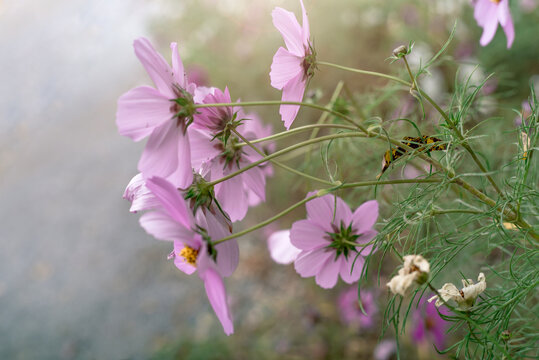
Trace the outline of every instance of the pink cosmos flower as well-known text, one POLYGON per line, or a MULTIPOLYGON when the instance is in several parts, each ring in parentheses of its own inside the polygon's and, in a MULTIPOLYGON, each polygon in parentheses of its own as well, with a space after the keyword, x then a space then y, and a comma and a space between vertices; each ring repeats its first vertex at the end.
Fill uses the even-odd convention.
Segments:
POLYGON ((290 264, 295 261, 296 257, 301 251, 301 250, 293 246, 290 241, 290 230, 281 230, 273 233, 267 238, 267 243, 271 258, 277 263, 285 265, 290 264))
POLYGON ((500 23, 507 37, 507 48, 511 48, 515 35, 514 26, 509 7, 509 0, 477 0, 475 3, 474 16, 479 26, 483 27, 483 33, 480 40, 481 46, 487 46, 493 38, 496 32, 499 23, 500 23))
MULTIPOLYGON (((204 129, 210 132, 214 137, 224 131, 227 124, 234 120, 242 120, 237 116, 244 113, 240 112, 241 108, 237 107, 207 107, 198 109, 198 113, 194 117, 194 126, 200 129, 204 129)), ((204 104, 231 103, 231 99, 228 87, 226 87, 224 92, 217 88, 210 88, 207 91, 203 101, 204 104)))
MULTIPOLYGON (((288 101, 301 102, 305 91, 307 80, 313 73, 315 64, 314 53, 310 41, 310 35, 309 24, 305 8, 302 0, 300 0, 303 14, 302 26, 300 26, 294 14, 284 9, 278 7, 273 10, 272 14, 274 26, 279 30, 284 39, 287 49, 280 47, 277 51, 273 58, 270 75, 271 83, 272 87, 283 91, 282 96, 282 101, 288 101)), ((300 105, 280 105, 280 114, 287 130, 289 129, 299 110, 300 105)))
POLYGON ((144 151, 137 167, 145 177, 157 176, 166 177, 175 173, 180 182, 180 187, 188 186, 192 181, 192 169, 190 161, 190 149, 188 136, 186 132, 188 121, 183 115, 179 114, 183 107, 176 101, 192 101, 192 97, 195 93, 196 86, 187 82, 184 72, 184 68, 178 52, 176 43, 171 43, 172 55, 172 68, 166 61, 152 46, 148 39, 141 38, 134 41, 135 53, 153 81, 156 88, 141 86, 133 89, 119 97, 116 121, 120 134, 128 137, 136 141, 149 137, 144 151))
POLYGON ((363 328, 371 328, 374 324, 374 315, 378 312, 378 308, 374 299, 374 295, 372 292, 363 290, 360 292, 361 304, 365 313, 361 309, 358 299, 358 290, 357 286, 353 286, 343 291, 339 296, 337 301, 341 316, 344 323, 354 325, 358 325, 363 328))
MULTIPOLYGON (((221 137, 215 137, 214 133, 209 131, 209 127, 196 126, 190 127, 189 131, 192 147, 191 161, 194 169, 207 179, 214 181, 238 170, 263 158, 249 146, 235 147, 239 140, 233 133, 225 144, 221 137)), ((224 211, 229 215, 232 222, 242 220, 246 215, 249 205, 265 201, 265 186, 267 173, 267 165, 262 164, 214 186, 215 197, 224 211)), ((263 125, 246 125, 250 122, 256 122, 260 120, 256 117, 249 119, 240 108, 234 111, 237 119, 244 119, 242 124, 237 126, 236 130, 250 141, 265 135, 259 132, 263 125)), ((212 114, 220 113, 224 116, 229 116, 231 110, 223 110, 212 114)), ((218 123, 217 117, 207 123, 218 123)))
POLYGON ((198 270, 198 274, 204 284, 208 298, 227 335, 233 334, 233 323, 227 301, 226 291, 222 277, 230 276, 237 267, 239 259, 239 252, 237 242, 233 240, 220 243, 212 248, 209 244, 208 239, 219 239, 230 234, 209 211, 204 213, 200 208, 194 217, 185 201, 175 187, 163 178, 153 177, 146 181, 146 185, 160 203, 161 207, 157 210, 144 214, 140 219, 140 224, 148 233, 161 240, 173 241, 174 249, 168 258, 174 258, 174 263, 178 269, 189 275, 198 270))
MULTIPOLYGON (((378 204, 376 200, 364 202, 353 214, 348 206, 341 198, 328 194, 310 201, 306 204, 307 212, 307 219, 295 222, 292 226, 290 234, 291 243, 302 251, 295 260, 295 269, 303 277, 315 276, 316 283, 323 288, 333 288, 337 282, 339 275, 345 282, 350 284, 356 282, 360 278, 364 262, 364 257, 370 254, 373 250, 373 245, 368 243, 378 234, 373 228, 378 216, 378 204)), ((314 195, 309 192, 308 196, 314 195)))
POLYGON ((445 345, 445 334, 448 328, 449 323, 441 318, 438 311, 445 315, 450 315, 449 311, 444 308, 437 309, 434 303, 428 303, 423 297, 419 303, 413 314, 412 321, 413 326, 412 339, 416 344, 429 343, 434 343, 437 349, 442 350, 445 345))

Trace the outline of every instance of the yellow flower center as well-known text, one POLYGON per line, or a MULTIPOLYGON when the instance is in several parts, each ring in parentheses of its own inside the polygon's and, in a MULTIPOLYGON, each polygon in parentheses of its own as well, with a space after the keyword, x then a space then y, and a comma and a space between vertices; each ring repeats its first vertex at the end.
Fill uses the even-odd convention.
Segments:
POLYGON ((489 0, 492 2, 498 4, 502 1, 500 0, 489 0))
POLYGON ((190 265, 196 266, 196 262, 198 254, 198 250, 196 250, 188 246, 186 246, 181 250, 179 255, 183 257, 187 263, 192 264, 190 265))

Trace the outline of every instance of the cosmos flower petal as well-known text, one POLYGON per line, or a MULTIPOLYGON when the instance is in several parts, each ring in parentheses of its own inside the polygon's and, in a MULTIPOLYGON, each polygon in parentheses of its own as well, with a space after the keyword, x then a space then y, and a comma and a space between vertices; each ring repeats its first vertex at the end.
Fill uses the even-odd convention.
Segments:
POLYGON ((149 234, 160 240, 173 241, 184 241, 190 238, 193 233, 180 225, 166 213, 159 211, 152 211, 142 215, 139 220, 141 226, 149 234))
POLYGON ((127 136, 136 142, 150 135, 156 127, 171 119, 172 115, 170 111, 171 103, 169 99, 158 91, 150 87, 142 86, 130 90, 121 96, 118 100, 118 105, 116 117, 116 122, 120 135, 127 136))
POLYGON ((248 208, 247 195, 243 187, 241 177, 237 176, 220 183, 215 186, 215 193, 220 202, 221 206, 228 214, 232 222, 235 222, 243 219, 247 212, 248 208))
POLYGON ((140 38, 135 40, 133 46, 134 46, 135 54, 140 61, 154 83, 158 91, 170 99, 175 97, 172 88, 173 79, 172 70, 166 60, 153 47, 149 40, 145 38, 140 38))
POLYGON ((327 289, 332 288, 336 285, 338 279, 340 267, 342 261, 339 259, 335 260, 333 256, 329 257, 316 275, 315 279, 317 284, 323 288, 327 289))
POLYGON ((263 170, 257 167, 255 167, 241 174, 242 179, 247 188, 251 190, 263 201, 265 201, 265 188, 266 184, 265 177, 263 173, 263 170))
MULTIPOLYGON (((317 198, 310 201, 306 204, 307 218, 322 228, 326 232, 332 232, 334 231, 330 224, 334 216, 334 202, 335 197, 332 195, 325 195, 321 197, 317 198)), ((307 197, 312 196, 314 192, 307 193, 307 197)))
POLYGON ((311 250, 315 248, 327 246, 330 244, 330 240, 324 238, 329 237, 326 232, 317 225, 317 224, 310 220, 299 220, 294 223, 290 231, 290 239, 293 246, 299 249, 304 250, 311 250))
POLYGON ((157 177, 152 177, 146 181, 146 185, 159 201, 170 217, 186 228, 190 230, 194 221, 185 201, 176 188, 171 183, 164 179, 157 177))
MULTIPOLYGON (((377 231, 370 229, 365 231, 364 231, 360 237, 356 240, 357 243, 362 245, 366 244, 370 242, 375 238, 378 233, 377 231)), ((358 247, 356 248, 359 253, 363 256, 366 256, 373 252, 373 250, 374 244, 370 244, 364 246, 358 247)))
MULTIPOLYGON (((239 249, 237 240, 233 239, 221 243, 215 246, 218 254, 216 261, 216 266, 221 276, 228 277, 234 272, 238 265, 239 261, 239 249)), ((209 236, 214 241, 218 240, 230 235, 230 231, 221 223, 213 213, 208 210, 204 213, 200 209, 197 214, 197 220, 203 215, 206 221, 196 221, 200 224, 204 223, 209 236)))
POLYGON ((480 39, 480 44, 485 47, 494 37, 498 25, 497 14, 497 10, 496 6, 492 6, 487 9, 487 13, 483 16, 488 17, 488 21, 484 21, 483 33, 480 39))
POLYGON ((290 230, 281 230, 275 232, 268 237, 267 243, 271 258, 276 262, 284 265, 292 263, 297 257, 301 250, 297 248, 291 243, 290 238, 290 230))
POLYGON ((327 251, 325 248, 322 248, 311 251, 302 251, 297 257, 294 263, 295 270, 300 276, 305 277, 310 277, 316 275, 328 258, 333 257, 335 253, 327 251))
POLYGON ((176 42, 172 42, 170 45, 172 53, 172 65, 173 77, 175 81, 180 87, 185 88, 186 86, 186 77, 184 67, 178 51, 177 44, 176 42))
POLYGON ((374 226, 379 215, 379 209, 378 202, 375 200, 365 202, 355 210, 353 214, 352 219, 353 228, 359 233, 363 233, 368 230, 370 230, 374 226))
POLYGON ((303 45, 306 47, 310 46, 309 45, 310 31, 309 23, 303 0, 300 0, 302 11, 302 37, 303 45))
POLYGON ((270 73, 271 86, 281 91, 285 85, 292 79, 296 77, 298 74, 303 73, 302 60, 303 58, 296 55, 281 47, 280 47, 274 55, 270 73))
POLYGON ((509 8, 509 2, 505 0, 499 4, 498 9, 498 16, 502 27, 506 36, 507 40, 507 48, 511 48, 513 42, 515 37, 515 33, 514 26, 511 14, 509 8))
POLYGON ((189 275, 193 274, 193 273, 197 270, 195 266, 185 261, 187 260, 181 256, 175 256, 174 261, 175 266, 180 270, 186 274, 189 275))
MULTIPOLYGON (((294 78, 290 79, 287 83, 283 88, 282 101, 289 102, 302 102, 306 86, 306 81, 304 78, 304 74, 300 71, 294 78)), ((300 108, 300 105, 281 105, 279 112, 284 123, 285 128, 288 130, 292 124, 295 119, 298 112, 300 108)))
POLYGON ((302 29, 293 13, 282 8, 277 7, 272 12, 273 24, 278 29, 282 36, 289 51, 298 56, 303 57, 305 53, 305 50, 303 46, 303 42, 302 29))
POLYGON ((138 170, 142 172, 143 176, 147 178, 154 176, 166 177, 173 173, 178 167, 178 144, 180 140, 180 131, 173 121, 168 121, 155 129, 149 138, 138 164, 138 170))
POLYGON ((340 274, 342 280, 349 284, 351 284, 359 280, 361 275, 364 263, 364 259, 361 255, 356 257, 356 254, 352 253, 346 261, 341 261, 340 274))
POLYGON ((227 300, 227 295, 223 280, 217 272, 217 271, 211 268, 207 268, 205 271, 199 274, 203 281, 207 295, 211 305, 221 324, 226 335, 231 335, 234 331, 233 323, 227 300))

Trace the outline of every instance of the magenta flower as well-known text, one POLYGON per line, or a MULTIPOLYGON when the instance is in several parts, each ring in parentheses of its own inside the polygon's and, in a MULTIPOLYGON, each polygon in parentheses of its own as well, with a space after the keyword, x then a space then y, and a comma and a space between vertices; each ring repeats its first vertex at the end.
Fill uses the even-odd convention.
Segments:
MULTIPOLYGON (((422 297, 418 306, 414 311, 412 321, 413 326, 412 339, 416 344, 429 343, 434 343, 437 349, 442 350, 445 345, 445 336, 449 323, 441 318, 434 303, 429 303, 422 297)), ((448 309, 440 308, 439 311, 445 315, 449 315, 448 309)))
MULTIPOLYGON (((374 200, 363 203, 353 214, 348 206, 341 198, 328 194, 307 203, 307 219, 295 222, 292 226, 290 235, 291 243, 302 251, 295 260, 295 269, 303 277, 315 276, 316 283, 323 288, 332 288, 337 282, 339 275, 345 282, 350 284, 356 282, 360 278, 364 262, 364 257, 370 254, 373 250, 373 245, 368 243, 378 234, 373 228, 378 216, 378 203, 374 200)), ((308 193, 309 197, 315 193, 308 193)))
POLYGON ((295 261, 296 257, 302 251, 291 244, 290 237, 290 230, 281 230, 273 233, 267 238, 267 243, 271 258, 277 263, 285 265, 290 264, 295 261))
POLYGON ((173 241, 174 249, 168 258, 174 258, 174 263, 178 269, 189 275, 198 270, 198 274, 204 284, 208 298, 227 335, 233 334, 233 323, 227 301, 226 291, 222 277, 230 276, 237 267, 239 259, 238 245, 235 240, 227 241, 211 247, 208 239, 219 239, 229 234, 211 212, 197 211, 195 218, 184 200, 176 188, 166 180, 158 177, 153 177, 147 180, 146 185, 158 200, 161 206, 158 210, 146 213, 140 219, 140 224, 148 233, 161 240, 173 241))
MULTIPOLYGON (((277 51, 273 58, 270 75, 271 83, 272 87, 283 91, 282 96, 282 101, 286 101, 301 102, 305 91, 307 80, 313 73, 315 65, 315 55, 310 42, 310 35, 309 24, 305 8, 302 0, 300 0, 303 14, 302 26, 300 26, 294 14, 284 9, 278 7, 273 10, 272 14, 274 26, 279 30, 284 39, 287 49, 280 47, 277 51)), ((280 114, 287 130, 289 129, 299 110, 300 105, 280 105, 280 114)))
POLYGON ((507 48, 511 48, 515 35, 514 26, 509 7, 509 0, 477 0, 475 3, 474 16, 479 26, 483 27, 483 33, 480 40, 481 46, 487 46, 493 38, 496 32, 499 23, 500 23, 507 37, 507 48))
MULTIPOLYGON (((239 107, 208 107, 204 108, 200 108, 194 118, 194 125, 198 128, 208 130, 213 136, 220 135, 225 129, 226 125, 237 119, 237 120, 241 120, 241 118, 237 118, 238 114, 242 114, 239 107)), ((203 100, 203 104, 231 103, 231 99, 228 87, 226 87, 224 92, 217 88, 210 88, 203 100)))
POLYGON ((128 137, 136 141, 149 137, 144 151, 138 164, 138 168, 146 178, 153 176, 166 177, 176 172, 182 187, 189 185, 192 181, 192 169, 190 161, 190 149, 188 136, 186 130, 189 120, 181 113, 182 107, 179 103, 191 102, 196 86, 187 82, 185 77, 183 65, 178 52, 176 43, 171 43, 172 55, 172 68, 166 61, 152 46, 150 42, 143 37, 134 41, 135 53, 148 73, 157 88, 142 86, 133 89, 119 97, 116 121, 120 134, 128 137))
POLYGON ((361 299, 361 305, 365 313, 362 312, 358 299, 358 290, 357 286, 353 286, 341 292, 337 301, 341 317, 344 323, 354 325, 358 325, 363 328, 371 328, 374 324, 374 315, 378 312, 378 308, 374 299, 374 294, 369 291, 361 291, 360 295, 361 299))
MULTIPOLYGON (((214 138, 214 134, 205 129, 190 127, 189 131, 192 147, 192 164, 195 170, 200 173, 203 177, 212 181, 219 179, 261 159, 260 155, 247 145, 239 148, 235 145, 240 142, 235 135, 231 135, 225 145, 221 137, 214 138)), ((249 205, 265 201, 265 188, 268 165, 262 164, 214 186, 215 197, 225 212, 229 215, 232 222, 242 220, 246 215, 249 205)), ((248 122, 258 122, 257 118, 248 119, 239 108, 237 118, 244 119, 242 124, 237 126, 236 130, 248 140, 252 140, 263 136, 259 131, 263 126, 248 126, 248 122)))

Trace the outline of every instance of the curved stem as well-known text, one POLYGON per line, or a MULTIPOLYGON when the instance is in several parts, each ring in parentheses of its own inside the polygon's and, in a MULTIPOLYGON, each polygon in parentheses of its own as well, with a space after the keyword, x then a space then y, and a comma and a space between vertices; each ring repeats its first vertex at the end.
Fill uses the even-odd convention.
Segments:
MULTIPOLYGON (((327 185, 337 185, 333 183, 333 182, 316 177, 302 172, 298 170, 292 168, 276 160, 268 160, 272 163, 277 166, 295 174, 327 185)), ((268 155, 260 150, 248 140, 244 137, 235 129, 231 127, 231 131, 260 155, 264 157, 268 155)))
MULTIPOLYGON (((308 125, 292 129, 265 137, 250 141, 251 144, 255 144, 257 143, 280 139, 299 133, 309 131, 313 129, 316 130, 322 128, 347 129, 345 130, 356 130, 357 128, 352 126, 337 124, 311 124, 313 125, 308 125)), ((248 145, 248 144, 244 142, 234 145, 238 147, 242 147, 248 145)))
POLYGON ((312 144, 328 140, 340 138, 355 137, 365 137, 365 135, 361 133, 355 132, 336 134, 324 136, 298 143, 294 145, 271 154, 244 167, 222 178, 209 182, 207 186, 213 186, 221 182, 225 181, 265 162, 299 148, 312 144))
POLYGON ((373 76, 389 79, 407 86, 411 86, 412 84, 408 82, 397 77, 392 76, 387 74, 376 72, 363 70, 344 66, 322 61, 316 61, 316 65, 323 65, 331 67, 342 70, 373 76))
POLYGON ((414 183, 435 182, 439 182, 442 180, 432 179, 401 179, 399 180, 375 181, 370 181, 360 182, 338 185, 334 187, 321 190, 315 194, 296 203, 272 217, 258 224, 237 233, 228 236, 213 242, 214 245, 218 244, 225 241, 239 237, 261 228, 286 215, 298 207, 316 198, 327 194, 339 189, 365 186, 369 186, 375 184, 401 184, 414 183))

